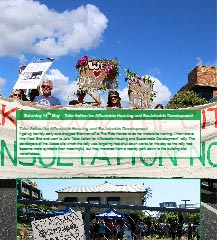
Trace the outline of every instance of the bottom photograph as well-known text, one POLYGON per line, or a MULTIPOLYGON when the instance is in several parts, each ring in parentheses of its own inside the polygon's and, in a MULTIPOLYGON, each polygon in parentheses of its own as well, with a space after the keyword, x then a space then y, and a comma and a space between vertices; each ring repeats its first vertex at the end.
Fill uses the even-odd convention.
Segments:
POLYGON ((11 240, 15 239, 16 233, 16 179, 0 179, 0 207, 1 205, 0 212, 0 239, 3 240, 11 240))
POLYGON ((215 240, 217 235, 217 227, 216 229, 217 223, 217 179, 201 179, 201 206, 202 222, 201 220, 202 228, 202 239, 205 240, 215 240))
POLYGON ((17 179, 17 239, 54 240, 80 239, 95 240, 109 239, 110 240, 123 240, 162 239, 166 240, 185 239, 202 239, 201 236, 200 222, 201 218, 200 207, 201 184, 200 179, 157 179, 135 178, 113 178, 109 179, 101 178, 97 178, 77 179, 17 179))

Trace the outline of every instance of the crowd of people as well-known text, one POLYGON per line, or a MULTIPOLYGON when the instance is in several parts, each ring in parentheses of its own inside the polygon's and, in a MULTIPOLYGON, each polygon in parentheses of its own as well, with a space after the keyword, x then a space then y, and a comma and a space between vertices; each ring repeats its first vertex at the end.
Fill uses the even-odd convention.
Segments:
POLYGON ((156 238, 159 239, 164 239, 164 238, 173 240, 177 239, 178 240, 184 239, 193 240, 200 240, 200 225, 195 226, 190 223, 185 227, 180 223, 174 222, 171 224, 162 224, 146 223, 138 221, 133 221, 129 222, 123 219, 119 220, 113 220, 109 219, 105 220, 102 219, 92 222, 91 227, 91 240, 118 240, 129 239, 125 236, 127 231, 132 240, 140 240, 156 238))
POLYGON ((10 95, 9 97, 11 98, 15 98, 24 101, 37 102, 44 105, 49 106, 56 106, 61 105, 61 104, 60 100, 56 97, 52 95, 53 84, 51 80, 44 80, 41 85, 36 89, 31 89, 29 93, 29 98, 27 98, 27 94, 21 89, 14 89, 10 95), (40 88, 42 92, 40 95, 40 88))
MULTIPOLYGON (((50 80, 43 80, 42 84, 36 89, 31 89, 27 98, 27 94, 21 89, 14 89, 10 95, 9 97, 18 99, 24 101, 36 102, 47 106, 61 106, 61 101, 56 97, 52 95, 53 85, 52 81, 50 80)), ((76 93, 77 99, 75 100, 71 100, 68 105, 73 105, 78 107, 93 106, 98 106, 102 103, 101 99, 91 92, 90 89, 82 90, 84 89, 79 88, 76 93), (85 97, 87 94, 91 97, 92 97, 94 101, 92 102, 85 102, 85 97)), ((109 91, 108 95, 107 106, 109 108, 121 108, 121 99, 119 95, 118 91, 114 90, 113 91, 109 91)), ((165 108, 161 104, 157 104, 155 108, 156 109, 161 109, 165 108)))

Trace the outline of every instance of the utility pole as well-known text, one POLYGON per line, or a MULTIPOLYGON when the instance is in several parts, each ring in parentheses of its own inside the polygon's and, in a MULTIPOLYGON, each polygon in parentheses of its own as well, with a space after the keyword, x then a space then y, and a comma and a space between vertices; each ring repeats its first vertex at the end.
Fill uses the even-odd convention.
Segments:
POLYGON ((191 200, 180 200, 185 202, 185 208, 187 208, 187 206, 186 202, 191 200))

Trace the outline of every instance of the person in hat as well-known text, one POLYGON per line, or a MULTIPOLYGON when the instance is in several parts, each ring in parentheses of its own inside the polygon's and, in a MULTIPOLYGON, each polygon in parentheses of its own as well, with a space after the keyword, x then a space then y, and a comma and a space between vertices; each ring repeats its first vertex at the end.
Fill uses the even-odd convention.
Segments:
POLYGON ((69 105, 83 106, 88 105, 95 106, 99 106, 101 104, 101 100, 88 89, 86 90, 80 88, 77 90, 76 97, 77 95, 77 100, 73 100, 69 102, 69 105), (87 94, 93 98, 94 100, 94 102, 84 102, 84 99, 86 95, 87 94))
POLYGON ((117 108, 121 108, 121 101, 120 103, 121 98, 119 97, 119 93, 116 91, 110 91, 108 95, 108 98, 107 107, 117 108))

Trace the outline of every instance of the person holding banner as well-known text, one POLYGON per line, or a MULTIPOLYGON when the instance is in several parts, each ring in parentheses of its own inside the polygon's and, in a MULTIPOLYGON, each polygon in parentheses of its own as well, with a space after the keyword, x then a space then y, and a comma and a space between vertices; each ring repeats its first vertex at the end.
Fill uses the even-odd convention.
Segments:
POLYGON ((79 88, 77 91, 76 95, 78 99, 79 100, 73 100, 69 102, 69 105, 83 106, 87 105, 88 107, 88 105, 93 106, 99 106, 101 104, 101 100, 96 96, 88 89, 86 90, 82 90, 84 89, 79 88), (93 98, 95 102, 84 102, 84 99, 86 95, 87 94, 93 98))
POLYGON ((51 80, 44 80, 41 85, 42 90, 43 94, 43 95, 36 96, 34 100, 33 101, 33 102, 37 102, 44 105, 49 106, 54 106, 61 105, 61 103, 59 99, 58 98, 51 95, 51 92, 53 88, 53 85, 51 80))
POLYGON ((116 91, 110 91, 108 95, 108 98, 107 107, 117 108, 121 108, 121 104, 120 102, 121 98, 119 97, 119 93, 116 91))

